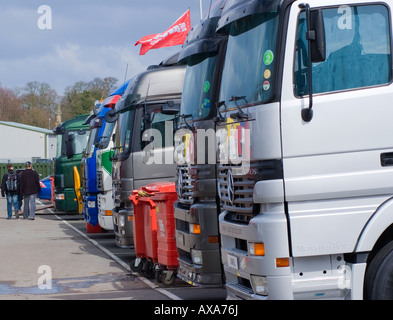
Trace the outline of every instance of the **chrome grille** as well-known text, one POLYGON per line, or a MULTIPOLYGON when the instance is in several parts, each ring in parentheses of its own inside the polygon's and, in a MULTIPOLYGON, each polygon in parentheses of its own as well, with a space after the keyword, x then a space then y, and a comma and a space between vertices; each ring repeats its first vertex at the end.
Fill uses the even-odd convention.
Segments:
POLYGON ((103 185, 103 172, 99 171, 97 173, 97 188, 99 191, 103 191, 104 190, 103 185))
POLYGON ((251 175, 250 172, 253 168, 250 169, 248 174, 236 173, 237 167, 225 165, 219 165, 219 180, 218 184, 220 197, 223 209, 237 214, 237 219, 246 222, 250 219, 246 218, 253 215, 253 188, 258 179, 258 175, 251 175))
POLYGON ((116 180, 113 180, 112 189, 113 190, 112 197, 114 201, 115 207, 120 207, 121 205, 120 195, 121 189, 120 182, 116 180))
POLYGON ((195 169, 188 166, 178 166, 177 171, 176 188, 178 195, 178 201, 185 204, 192 204, 194 201, 195 179, 195 174, 194 177, 192 173, 195 169))
POLYGON ((219 164, 218 169, 218 173, 219 179, 218 184, 219 194, 223 211, 229 211, 225 219, 237 223, 248 223, 250 219, 258 213, 258 207, 253 205, 253 190, 257 181, 266 180, 282 179, 282 164, 281 160, 263 160, 265 161, 251 162, 245 173, 244 170, 241 166, 219 164))

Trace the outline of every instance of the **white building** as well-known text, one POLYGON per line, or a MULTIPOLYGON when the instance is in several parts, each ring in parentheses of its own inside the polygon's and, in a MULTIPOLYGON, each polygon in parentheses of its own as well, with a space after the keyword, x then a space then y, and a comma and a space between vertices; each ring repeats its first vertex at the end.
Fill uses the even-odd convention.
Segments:
POLYGON ((57 139, 51 130, 36 127, 13 122, 0 121, 0 163, 8 162, 19 163, 27 161, 33 161, 37 158, 48 159, 53 159, 56 155, 56 143, 57 139))

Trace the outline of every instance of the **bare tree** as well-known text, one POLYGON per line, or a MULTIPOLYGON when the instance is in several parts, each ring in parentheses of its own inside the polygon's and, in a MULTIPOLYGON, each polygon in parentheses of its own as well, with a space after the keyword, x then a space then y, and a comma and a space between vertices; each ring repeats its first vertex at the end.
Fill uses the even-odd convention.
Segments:
POLYGON ((16 93, 12 90, 6 88, 0 87, 0 119, 3 121, 9 121, 18 122, 23 114, 22 102, 16 93))
POLYGON ((47 127, 50 125, 53 129, 57 103, 59 102, 59 97, 55 90, 51 88, 49 84, 34 81, 26 83, 28 84, 20 90, 20 97, 24 110, 23 117, 21 117, 21 122, 31 125, 41 127, 47 127))
POLYGON ((25 87, 21 91, 21 97, 25 109, 28 109, 32 107, 44 108, 51 112, 54 112, 59 99, 59 97, 55 90, 51 88, 49 84, 46 83, 42 83, 35 81, 31 82, 28 82, 25 87))

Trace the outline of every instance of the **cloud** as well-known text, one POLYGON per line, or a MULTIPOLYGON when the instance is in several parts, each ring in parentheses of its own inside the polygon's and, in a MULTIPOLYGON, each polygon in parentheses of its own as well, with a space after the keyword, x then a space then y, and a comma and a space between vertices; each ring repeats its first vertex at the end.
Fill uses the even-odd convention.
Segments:
POLYGON ((5 78, 8 87, 18 86, 20 77, 24 75, 24 70, 29 70, 24 79, 25 83, 32 81, 36 81, 49 83, 57 92, 61 96, 65 87, 72 85, 77 81, 90 81, 97 77, 103 78, 108 76, 112 76, 118 79, 120 84, 124 79, 127 63, 129 72, 138 73, 146 69, 141 63, 132 51, 130 47, 108 46, 103 45, 99 47, 88 46, 84 46, 74 43, 67 43, 65 44, 58 44, 54 46, 52 51, 40 56, 5 61, 0 58, 0 73, 3 75, 9 75, 5 78), (70 79, 77 79, 70 83, 70 79))
POLYGON ((52 8, 52 30, 40 30, 37 25, 40 15, 36 10, 45 3, 40 0, 2 0, 2 9, 0 13, 0 43, 2 44, 0 58, 0 83, 7 88, 23 87, 29 81, 46 82, 62 96, 64 89, 78 81, 90 81, 97 77, 112 76, 123 82, 128 63, 128 78, 146 69, 149 65, 158 63, 172 54, 180 50, 179 46, 149 51, 145 56, 139 56, 139 48, 133 45, 143 36, 163 31, 191 6, 193 24, 198 21, 199 2, 194 0, 173 0, 169 1, 155 0, 134 1, 124 0, 90 0, 50 1, 46 3, 52 8))

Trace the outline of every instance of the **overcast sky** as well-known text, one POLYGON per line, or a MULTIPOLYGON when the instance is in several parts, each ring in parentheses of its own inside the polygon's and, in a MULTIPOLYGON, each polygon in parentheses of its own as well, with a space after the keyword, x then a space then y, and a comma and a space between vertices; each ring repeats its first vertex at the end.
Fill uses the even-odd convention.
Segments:
MULTIPOLYGON (((146 69, 149 65, 157 63, 179 50, 181 46, 150 50, 143 56, 139 55, 140 45, 134 46, 137 41, 144 36, 165 31, 190 7, 191 13, 191 24, 195 26, 200 20, 200 0, 0 0, 0 85, 12 89, 20 87, 31 81, 46 82, 60 95, 64 94, 64 89, 78 81, 90 81, 97 77, 103 78, 112 76, 123 82, 128 63, 128 78, 146 69), (43 5, 49 6, 52 12, 52 29, 42 29, 43 25, 48 25, 49 21, 42 19, 45 13, 37 11, 43 5)), ((211 0, 203 0, 203 12, 206 13, 211 0)))

